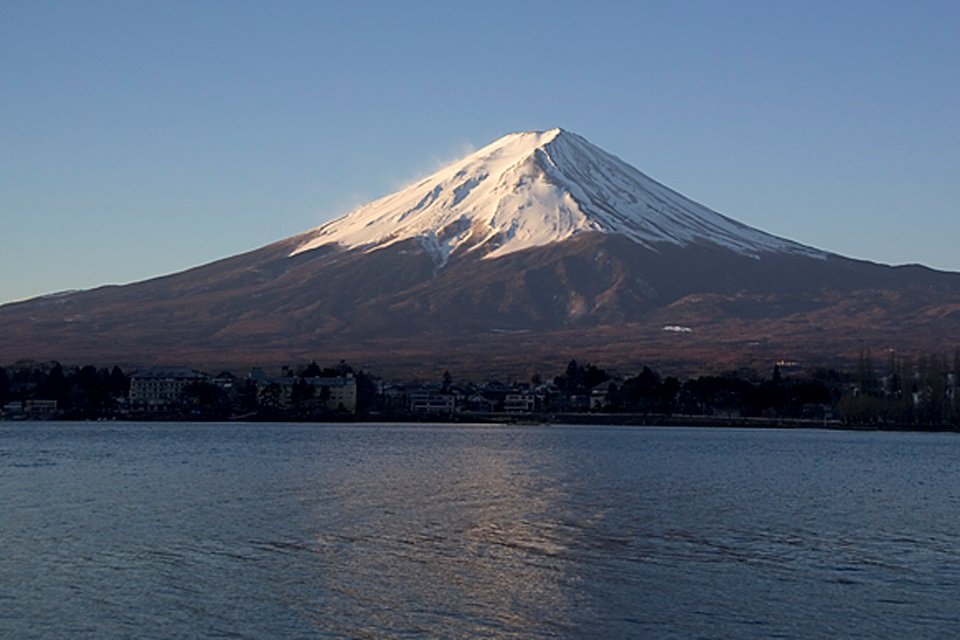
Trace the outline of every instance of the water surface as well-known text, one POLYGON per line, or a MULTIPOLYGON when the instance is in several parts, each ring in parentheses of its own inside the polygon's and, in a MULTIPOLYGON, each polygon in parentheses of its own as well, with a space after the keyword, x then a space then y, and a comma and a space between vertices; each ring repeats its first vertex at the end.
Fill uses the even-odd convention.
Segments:
POLYGON ((956 435, 783 430, 365 425, 58 423, 0 423, 0 636, 17 638, 616 637, 688 638, 957 637, 960 631, 960 441, 956 435))

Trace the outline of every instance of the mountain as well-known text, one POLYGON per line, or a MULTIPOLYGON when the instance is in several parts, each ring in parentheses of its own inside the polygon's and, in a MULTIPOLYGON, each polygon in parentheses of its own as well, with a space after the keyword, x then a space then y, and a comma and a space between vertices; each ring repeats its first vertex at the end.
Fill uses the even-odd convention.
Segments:
POLYGON ((914 266, 894 267, 844 258, 756 230, 689 200, 575 134, 555 129, 508 135, 404 189, 297 236, 191 270, 130 285, 43 297, 0 307, 0 363, 24 358, 136 364, 179 363, 208 366, 281 363, 345 358, 387 373, 434 373, 437 366, 465 373, 527 374, 536 369, 548 371, 574 357, 627 368, 651 361, 692 368, 747 365, 765 367, 776 358, 828 364, 854 358, 864 348, 920 352, 953 348, 960 339, 960 275, 914 266))
POLYGON ((369 204, 312 231, 293 254, 334 243, 346 248, 380 249, 405 240, 416 239, 440 267, 454 254, 476 252, 490 259, 568 239, 591 231, 625 236, 648 250, 662 243, 683 246, 700 241, 725 247, 743 255, 756 256, 767 251, 823 257, 823 253, 753 229, 712 211, 672 191, 575 134, 556 129, 544 132, 513 133, 403 190, 369 204))

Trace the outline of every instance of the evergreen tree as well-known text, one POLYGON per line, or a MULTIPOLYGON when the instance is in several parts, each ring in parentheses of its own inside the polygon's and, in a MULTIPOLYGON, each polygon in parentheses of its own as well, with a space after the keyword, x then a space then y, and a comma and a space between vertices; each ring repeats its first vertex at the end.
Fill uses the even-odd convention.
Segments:
POLYGON ((898 404, 897 417, 898 421, 902 424, 914 424, 916 417, 914 395, 917 390, 915 378, 914 366, 911 358, 907 357, 901 357, 899 364, 900 379, 901 383, 900 400, 898 404))
POLYGON ((584 389, 584 393, 609 380, 609 375, 602 369, 590 364, 589 363, 582 373, 582 382, 584 389))
POLYGON ((899 398, 902 383, 900 379, 898 368, 897 355, 893 349, 888 352, 887 375, 888 382, 884 390, 886 394, 894 398, 899 398))
POLYGON ((314 360, 299 374, 303 378, 307 378, 320 377, 321 373, 321 369, 314 360))
POLYGON ((294 384, 291 390, 291 402, 296 409, 299 409, 303 403, 313 398, 315 394, 314 386, 306 381, 304 377, 300 377, 294 384))
POLYGON ((276 383, 269 383, 260 394, 258 401, 259 407, 269 412, 276 412, 281 408, 283 391, 280 385, 276 383))
POLYGON ((582 386, 582 370, 576 360, 571 360, 567 366, 564 374, 555 378, 555 384, 567 395, 572 395, 577 393, 582 386))
POLYGON ((204 381, 198 381, 187 384, 180 393, 180 401, 184 409, 193 412, 198 412, 204 417, 210 418, 223 417, 229 413, 229 404, 224 390, 212 383, 204 381))
POLYGON ((677 400, 681 387, 681 382, 675 377, 669 376, 665 378, 660 386, 660 404, 658 408, 658 412, 671 414, 675 412, 677 408, 677 400))
POLYGON ((69 406, 81 417, 91 418, 101 416, 104 408, 106 393, 101 382, 101 376, 95 367, 88 365, 74 371, 67 394, 69 406))
POLYGON ((942 425, 947 422, 946 401, 946 358, 934 353, 930 359, 930 366, 928 372, 929 378, 927 384, 929 388, 929 397, 928 420, 930 425, 942 425))
POLYGON ((120 398, 125 397, 129 394, 130 380, 128 376, 124 373, 120 367, 115 365, 111 370, 108 383, 109 387, 109 393, 115 398, 120 398))
POLYGON ((58 402, 58 406, 62 408, 67 397, 68 383, 61 365, 57 362, 46 374, 43 380, 38 384, 37 395, 43 399, 54 400, 58 402))
POLYGON ((956 349, 954 353, 952 373, 953 377, 952 398, 953 396, 953 408, 951 422, 954 425, 960 425, 960 349, 956 349))
POLYGON ((858 384, 862 393, 866 395, 876 395, 878 390, 878 386, 872 358, 870 349, 861 350, 858 363, 858 384))
POLYGON ((325 407, 331 396, 331 392, 329 386, 325 385, 321 385, 318 398, 325 407))
POLYGON ((258 408, 257 387, 256 383, 252 380, 246 379, 239 384, 236 397, 236 410, 243 414, 247 414, 253 412, 258 408))
POLYGON ((357 398, 357 413, 363 415, 382 410, 382 401, 380 394, 379 387, 373 378, 367 373, 363 371, 359 371, 356 376, 357 398))

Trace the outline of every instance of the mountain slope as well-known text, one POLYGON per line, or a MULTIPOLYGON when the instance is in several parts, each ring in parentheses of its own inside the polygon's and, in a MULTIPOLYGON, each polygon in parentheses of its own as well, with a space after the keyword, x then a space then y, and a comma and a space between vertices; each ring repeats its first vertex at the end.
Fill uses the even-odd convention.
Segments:
POLYGON ((345 358, 391 374, 429 373, 436 367, 456 368, 460 373, 545 370, 575 356, 627 367, 655 360, 693 365, 763 365, 776 357, 824 362, 854 357, 862 347, 928 351, 952 348, 960 336, 960 275, 916 267, 889 267, 832 255, 755 230, 690 201, 571 133, 556 130, 507 136, 415 184, 304 234, 180 273, 130 285, 41 298, 0 307, 0 363, 26 358, 132 364, 163 363, 227 366, 345 358), (663 326, 681 326, 690 331, 664 332, 663 326))

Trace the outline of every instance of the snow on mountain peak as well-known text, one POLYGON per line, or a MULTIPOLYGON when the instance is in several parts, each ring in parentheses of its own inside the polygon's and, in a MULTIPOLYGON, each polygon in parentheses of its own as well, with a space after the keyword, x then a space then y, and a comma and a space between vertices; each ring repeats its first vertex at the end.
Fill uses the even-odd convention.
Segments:
POLYGON ((577 135, 557 128, 545 131, 516 133, 507 135, 395 193, 374 201, 305 233, 291 256, 332 243, 348 248, 378 249, 407 239, 417 239, 439 268, 457 252, 481 251, 487 259, 563 240, 587 231, 624 235, 654 251, 658 243, 685 245, 696 242, 714 243, 753 257, 765 252, 789 252, 821 257, 821 252, 765 233, 725 217, 674 192, 577 135))

